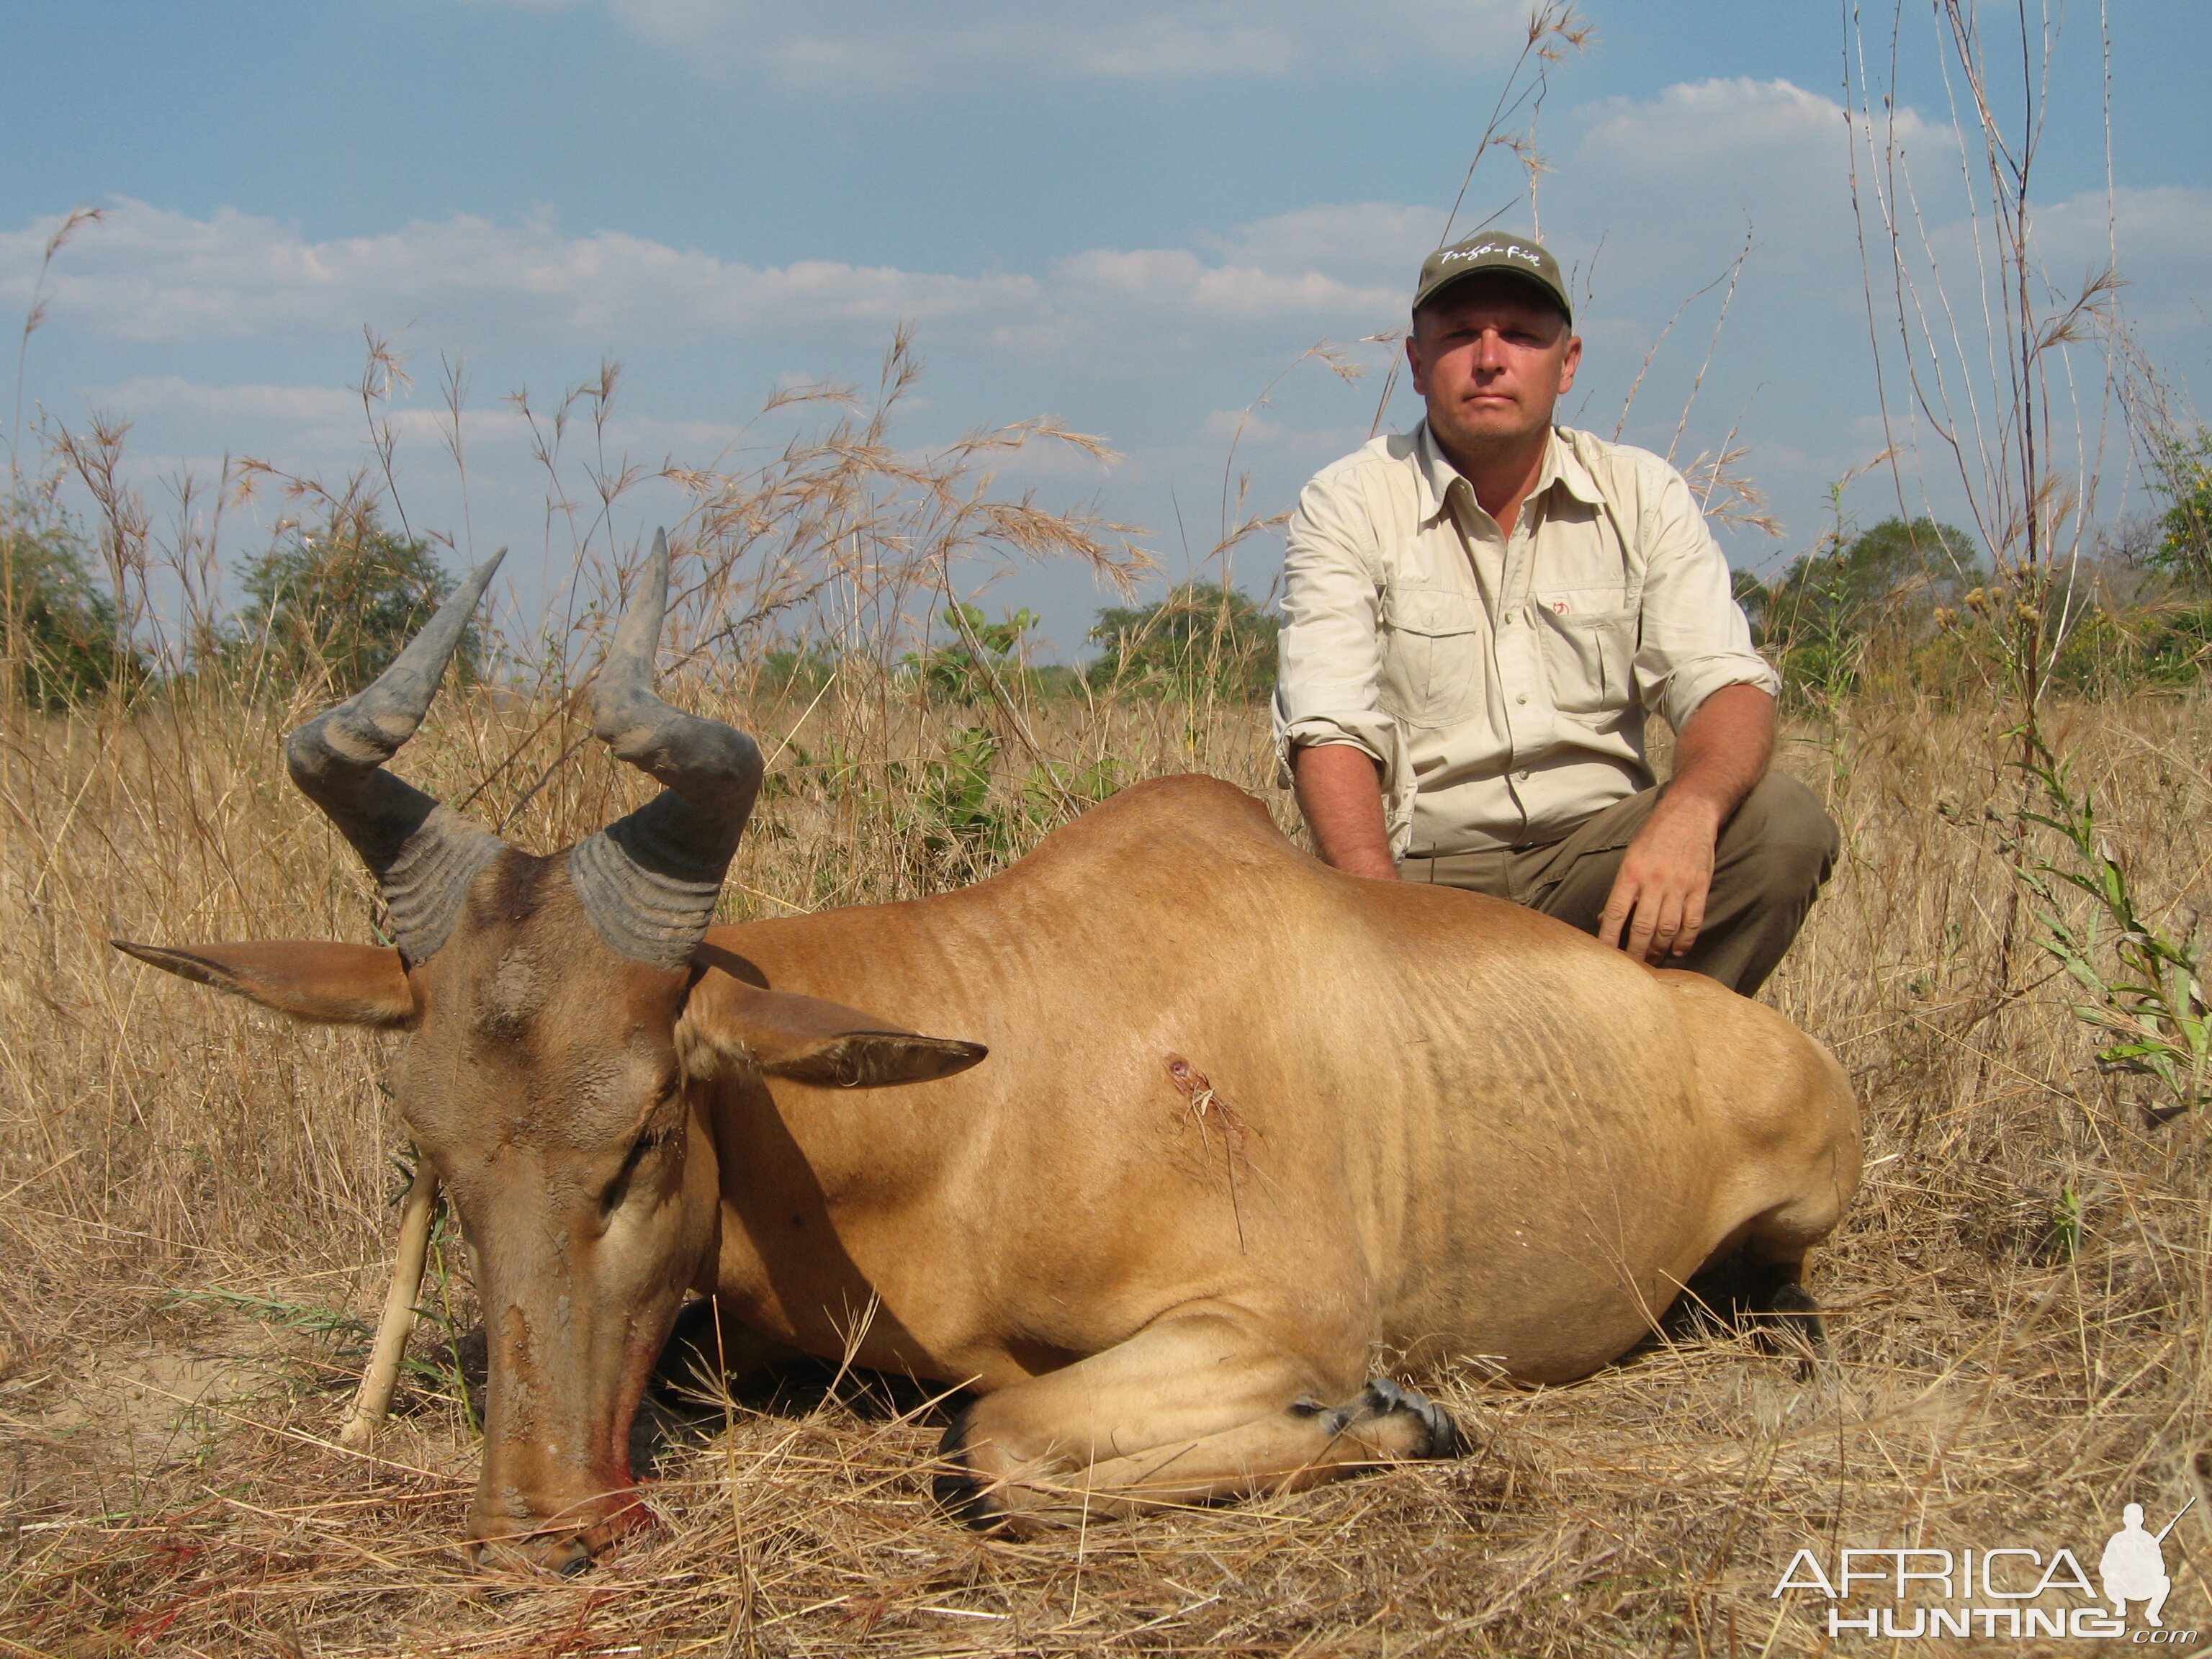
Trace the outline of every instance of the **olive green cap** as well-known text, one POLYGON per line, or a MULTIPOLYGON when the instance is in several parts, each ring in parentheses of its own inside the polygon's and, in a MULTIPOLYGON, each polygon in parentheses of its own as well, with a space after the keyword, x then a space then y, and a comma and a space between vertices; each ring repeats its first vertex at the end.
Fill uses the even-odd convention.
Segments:
POLYGON ((1554 299, 1571 324, 1573 312, 1559 266, 1553 255, 1534 240, 1492 230, 1432 252, 1423 263, 1412 308, 1417 311, 1449 287, 1470 276, 1496 272, 1515 276, 1537 286, 1554 299))

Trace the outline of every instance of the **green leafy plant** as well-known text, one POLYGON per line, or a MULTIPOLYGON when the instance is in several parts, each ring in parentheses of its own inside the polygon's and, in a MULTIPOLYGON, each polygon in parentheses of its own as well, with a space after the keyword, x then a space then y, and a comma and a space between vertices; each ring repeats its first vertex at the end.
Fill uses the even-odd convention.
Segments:
POLYGON ((1008 810, 991 799, 992 775, 1001 745, 987 727, 970 726, 955 733, 940 757, 890 768, 891 785, 908 796, 907 817, 921 846, 945 872, 965 878, 1010 854, 1015 827, 1008 810))
POLYGON ((2150 468, 2156 489, 2166 498, 2167 507, 2158 520, 2159 538, 2146 562, 2199 589, 2212 588, 2212 431, 2199 424, 2191 432, 2160 426, 2148 434, 2150 468))
POLYGON ((2066 768, 2039 735, 2030 734, 2033 758, 2022 764, 2048 809, 2024 814, 2029 821, 2057 831, 2071 857, 2065 865, 2039 858, 2024 863, 2021 878, 2039 903, 2039 945, 2094 998, 2072 1006, 2075 1018, 2109 1037, 2095 1055, 2101 1069, 2154 1078, 2166 1097, 2161 1116, 2193 1110, 2206 1100, 2209 1032, 2194 944, 2162 929, 2143 915, 2125 866, 2099 829, 2093 797, 2070 782, 2066 768), (2060 904, 2062 885, 2087 895, 2093 906, 2085 922, 2069 921, 2060 904))
POLYGON ((218 1289, 175 1290, 164 1292, 156 1305, 164 1308, 187 1306, 216 1307, 247 1315, 260 1322, 318 1335, 338 1335, 366 1347, 372 1333, 358 1317, 340 1309, 218 1289))
POLYGON ((2051 1205, 2048 1236, 2051 1249, 2062 1261, 2071 1261, 2078 1258, 2083 1235, 2083 1207, 2080 1194, 2069 1185, 2063 1188, 2051 1205))
POLYGON ((440 1199, 428 1249, 425 1293, 416 1309, 416 1316, 444 1331, 446 1340, 433 1346, 427 1354, 406 1356, 402 1362, 402 1372, 425 1384, 430 1392, 457 1403, 471 1432, 482 1433, 482 1414, 470 1373, 469 1336, 455 1304, 457 1277, 453 1258, 459 1237, 458 1218, 448 1198, 440 1199))
POLYGON ((1049 762, 1031 768, 1024 782, 1022 792, 1024 809, 1034 826, 1042 830, 1054 823, 1069 803, 1084 807, 1098 804, 1120 789, 1129 779, 1129 768, 1123 763, 1107 757, 1083 765, 1049 762))
POLYGON ((1021 643, 1042 619, 1024 607, 996 623, 987 623, 981 609, 965 602, 946 608, 942 618, 956 636, 954 641, 919 653, 908 653, 902 659, 902 666, 919 678, 933 700, 970 706, 992 699, 994 678, 1001 685, 1019 674, 1021 643))

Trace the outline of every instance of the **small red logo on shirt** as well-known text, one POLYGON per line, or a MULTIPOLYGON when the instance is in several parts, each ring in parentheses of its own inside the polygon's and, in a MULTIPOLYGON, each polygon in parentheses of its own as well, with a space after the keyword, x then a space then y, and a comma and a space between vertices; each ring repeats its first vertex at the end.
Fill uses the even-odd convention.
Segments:
POLYGON ((1567 614, 1569 607, 1566 599, 1557 599, 1552 602, 1552 607, 1556 614, 1563 615, 1567 614))

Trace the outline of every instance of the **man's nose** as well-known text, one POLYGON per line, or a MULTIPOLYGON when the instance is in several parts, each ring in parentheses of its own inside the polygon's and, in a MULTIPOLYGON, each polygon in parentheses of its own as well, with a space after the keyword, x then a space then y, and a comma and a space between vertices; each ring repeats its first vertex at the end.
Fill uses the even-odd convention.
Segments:
POLYGON ((1502 338, 1496 330, 1485 330, 1478 336, 1474 356, 1476 366, 1481 370, 1495 372, 1506 367, 1502 338))

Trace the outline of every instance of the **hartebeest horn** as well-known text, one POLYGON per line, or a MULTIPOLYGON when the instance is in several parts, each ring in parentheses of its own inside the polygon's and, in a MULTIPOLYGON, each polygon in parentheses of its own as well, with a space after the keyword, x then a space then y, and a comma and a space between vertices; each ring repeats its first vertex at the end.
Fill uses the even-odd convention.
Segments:
POLYGON ((381 769, 419 727, 481 596, 504 556, 502 548, 471 574, 374 684, 293 732, 286 742, 286 756, 292 779, 329 817, 363 859, 382 889, 395 941, 410 962, 424 961, 444 944, 459 915, 469 880, 504 847, 498 837, 469 823, 439 802, 381 769))
POLYGON ((621 758, 659 781, 665 789, 650 803, 577 845, 569 855, 571 881, 602 941, 624 957, 665 969, 686 963, 708 925, 721 884, 756 797, 764 766, 752 739, 729 724, 686 714, 658 698, 651 686, 667 593, 671 561, 665 532, 658 532, 637 592, 625 611, 592 692, 595 733, 621 758))

